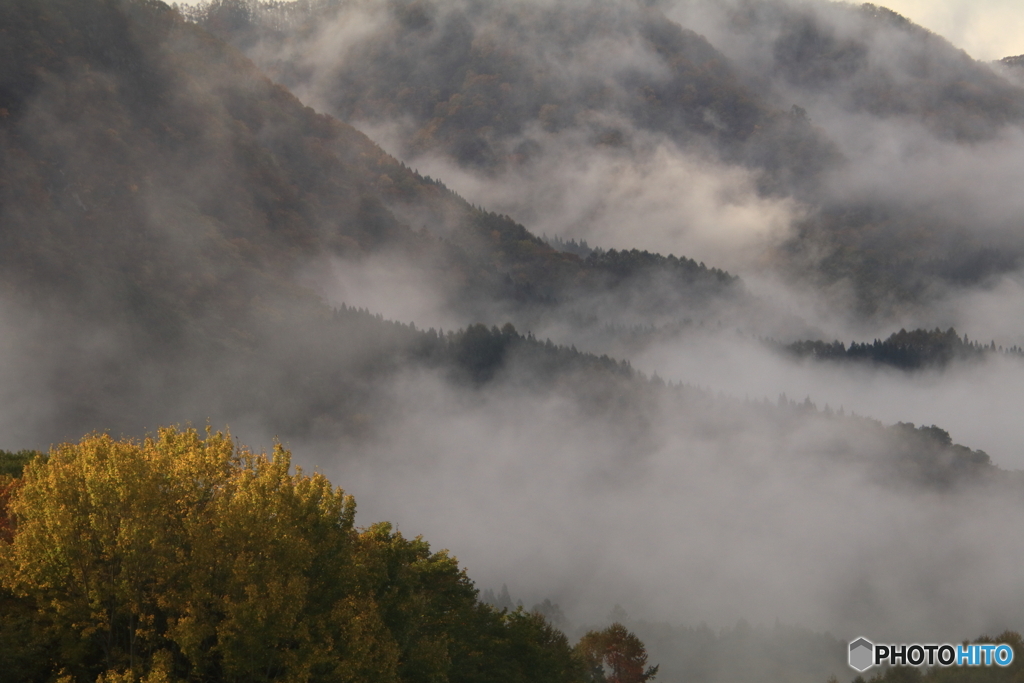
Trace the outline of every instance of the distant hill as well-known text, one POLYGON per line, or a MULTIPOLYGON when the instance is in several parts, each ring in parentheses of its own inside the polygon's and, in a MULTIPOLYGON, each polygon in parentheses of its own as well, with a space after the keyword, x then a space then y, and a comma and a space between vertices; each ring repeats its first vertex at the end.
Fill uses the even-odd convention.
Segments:
POLYGON ((1024 55, 1020 55, 1016 56, 1012 56, 1006 57, 1002 59, 997 62, 1005 66, 1014 67, 1024 67, 1024 55))
POLYGON ((1006 57, 996 62, 998 66, 1003 67, 1005 73, 1006 73, 1020 85, 1024 86, 1024 55, 1006 57))
POLYGON ((761 58, 738 62, 740 71, 760 77, 750 82, 771 84, 770 75, 803 96, 827 92, 832 104, 851 112, 862 112, 883 118, 910 118, 921 122, 938 136, 969 142, 993 137, 1003 126, 1024 123, 1024 90, 1000 77, 987 64, 977 61, 944 39, 887 8, 873 4, 817 3, 791 3, 774 0, 747 3, 730 25, 733 31, 755 45, 761 58))
POLYGON ((962 339, 953 328, 943 331, 937 328, 933 330, 918 329, 909 331, 904 329, 892 334, 885 340, 876 339, 872 342, 852 342, 848 347, 840 341, 826 342, 818 340, 805 340, 783 345, 775 342, 768 342, 773 346, 797 357, 826 361, 845 361, 866 362, 896 367, 905 370, 913 370, 942 368, 954 362, 983 360, 987 356, 995 353, 1024 357, 1024 350, 1017 346, 997 347, 994 341, 984 344, 969 340, 965 334, 962 339))
POLYGON ((467 167, 496 172, 543 152, 543 143, 529 133, 533 126, 553 133, 582 129, 589 144, 629 147, 633 130, 664 133, 680 144, 700 148, 712 144, 727 160, 750 164, 763 171, 762 184, 768 192, 814 184, 816 176, 838 160, 835 148, 797 112, 773 107, 743 84, 727 58, 701 36, 667 19, 655 6, 602 0, 568 5, 472 2, 450 5, 434 2, 398 2, 383 6, 366 18, 361 7, 339 0, 284 5, 258 0, 210 0, 185 11, 191 18, 250 53, 273 78, 291 88, 312 92, 343 120, 403 120, 400 155, 439 150, 467 167), (342 45, 317 32, 328 26, 342 27, 361 22, 368 26, 342 45), (325 63, 316 64, 299 45, 305 40, 321 42, 325 63), (621 54, 625 45, 637 55, 621 54))

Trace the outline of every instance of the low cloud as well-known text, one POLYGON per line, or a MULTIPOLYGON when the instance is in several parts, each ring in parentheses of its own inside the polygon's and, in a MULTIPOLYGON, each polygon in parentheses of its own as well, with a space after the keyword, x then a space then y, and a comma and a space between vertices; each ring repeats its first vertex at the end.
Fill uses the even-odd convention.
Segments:
POLYGON ((742 618, 764 625, 778 619, 851 637, 863 629, 887 638, 961 638, 966 634, 1016 627, 1022 596, 1014 574, 1024 550, 1013 538, 1009 501, 993 490, 939 493, 889 484, 858 456, 886 450, 885 441, 858 423, 813 417, 789 419, 726 399, 697 398, 684 408, 670 399, 646 412, 643 439, 624 432, 620 417, 595 415, 566 393, 541 397, 520 391, 512 381, 469 397, 434 377, 418 373, 402 377, 392 389, 401 419, 368 449, 306 456, 358 497, 363 522, 388 517, 407 535, 424 534, 435 547, 452 547, 480 586, 506 585, 529 605, 547 597, 559 602, 575 622, 600 623, 616 603, 647 619, 724 627, 742 618))
MULTIPOLYGON (((732 271, 754 267, 767 249, 788 237, 794 220, 801 215, 801 206, 791 199, 764 197, 758 194, 755 173, 737 166, 729 166, 698 153, 684 151, 662 136, 632 130, 628 149, 592 144, 585 129, 553 135, 534 129, 528 137, 541 151, 534 159, 495 177, 468 170, 437 154, 414 157, 407 162, 424 174, 437 177, 468 200, 492 210, 512 216, 536 234, 586 241, 591 245, 607 249, 635 249, 684 256, 732 271)), ((357 123, 366 133, 388 146, 389 140, 385 129, 357 123)))
POLYGON ((415 262, 407 255, 394 252, 381 252, 354 258, 331 258, 322 263, 310 265, 301 277, 302 281, 320 295, 327 304, 333 307, 346 306, 366 309, 389 320, 405 323, 412 323, 422 328, 457 329, 477 321, 451 307, 451 297, 441 283, 443 278, 422 262, 415 262))

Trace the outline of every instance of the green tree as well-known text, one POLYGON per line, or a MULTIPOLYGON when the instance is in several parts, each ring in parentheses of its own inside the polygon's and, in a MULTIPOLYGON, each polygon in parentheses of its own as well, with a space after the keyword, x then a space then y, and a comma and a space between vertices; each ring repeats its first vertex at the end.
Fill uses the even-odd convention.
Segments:
POLYGON ((15 452, 0 450, 0 477, 7 476, 16 478, 20 477, 25 466, 36 457, 42 455, 36 451, 30 450, 23 450, 15 452))
POLYGON ((411 540, 394 531, 389 523, 379 523, 368 528, 360 536, 364 569, 363 587, 379 607, 382 619, 398 648, 400 679, 408 683, 428 683, 448 680, 452 664, 452 641, 459 626, 475 608, 477 591, 454 557, 443 551, 432 553, 428 543, 419 537, 411 540))

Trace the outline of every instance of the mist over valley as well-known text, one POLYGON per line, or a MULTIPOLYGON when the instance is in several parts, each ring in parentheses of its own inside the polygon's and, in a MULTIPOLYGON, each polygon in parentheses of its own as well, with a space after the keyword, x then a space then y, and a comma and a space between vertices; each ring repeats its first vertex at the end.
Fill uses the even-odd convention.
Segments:
MULTIPOLYGON (((94 433, 140 440, 167 425, 221 428, 259 453, 282 444, 305 472, 320 472, 359 502, 351 547, 460 576, 458 619, 415 627, 396 573, 361 598, 351 578, 334 653, 378 668, 337 680, 487 680, 459 619, 510 638, 541 638, 548 654, 619 622, 643 639, 659 681, 851 681, 846 644, 860 635, 882 642, 951 642, 1021 631, 1024 485, 1024 248, 1020 183, 1024 161, 1024 89, 1018 57, 986 63, 884 6, 792 0, 610 0, 482 2, 477 0, 221 0, 172 7, 155 0, 0 0, 0 445, 2 449, 0 542, 15 549, 32 516, 13 496, 44 470, 22 464, 24 449, 45 453, 94 433), (420 536, 458 560, 402 544, 420 536)), ((222 629, 203 676, 184 636, 125 659, 130 680, 228 680, 232 661, 222 629)), ((0 660, 29 679, 94 680, 124 653, 108 643, 93 654, 0 660)), ((19 644, 33 613, 27 584, 2 584, 0 639, 19 644)), ((551 681, 597 680, 549 655, 551 681)), ((282 664, 238 680, 284 680, 282 664)), ((506 680, 550 680, 525 667, 506 680)), ((311 668, 302 680, 336 680, 311 668)))

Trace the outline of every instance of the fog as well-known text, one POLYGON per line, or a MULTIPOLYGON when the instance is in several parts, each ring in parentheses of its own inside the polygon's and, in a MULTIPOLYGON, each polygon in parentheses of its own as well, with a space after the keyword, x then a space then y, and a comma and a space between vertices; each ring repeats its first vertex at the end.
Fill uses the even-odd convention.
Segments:
POLYGON ((978 241, 1010 241, 1019 250, 1020 198, 1011 185, 1020 176, 1023 141, 1019 115, 1009 115, 993 102, 988 110, 947 102, 935 86, 959 77, 976 85, 979 97, 985 89, 1019 100, 1021 91, 986 65, 973 62, 939 36, 918 33, 894 24, 879 23, 835 3, 790 3, 825 44, 821 49, 838 51, 825 57, 836 61, 826 75, 796 77, 783 62, 778 42, 796 19, 777 10, 786 3, 708 3, 692 0, 671 4, 668 15, 702 32, 730 58, 747 79, 780 105, 793 103, 805 108, 813 124, 826 131, 845 156, 845 164, 831 174, 826 188, 832 199, 852 204, 869 203, 900 207, 924 215, 941 229, 965 231, 978 241), (748 11, 753 18, 746 26, 735 17, 748 11))
POLYGON ((953 142, 935 140, 919 126, 896 123, 879 125, 866 116, 846 116, 836 113, 831 116, 823 115, 821 119, 834 138, 842 140, 844 149, 857 156, 857 163, 835 180, 833 193, 850 202, 877 201, 891 205, 898 203, 968 230, 979 240, 1012 240, 1012 246, 1019 248, 1020 216, 1024 200, 1010 188, 1014 178, 1018 178, 1023 170, 1024 134, 1019 128, 1002 131, 996 139, 977 143, 966 148, 953 142))
MULTIPOLYGON (((640 249, 658 253, 683 255, 733 272, 755 266, 767 249, 784 241, 802 210, 800 203, 789 198, 763 197, 757 193, 755 174, 741 167, 724 165, 707 155, 682 150, 668 137, 633 130, 630 148, 594 147, 588 139, 589 131, 578 130, 552 135, 538 128, 529 131, 517 145, 531 140, 545 151, 536 158, 494 178, 462 167, 445 156, 434 154, 411 156, 407 162, 421 173, 441 179, 461 195, 490 210, 512 216, 536 234, 581 241, 606 249, 640 249)), ((402 141, 392 137, 393 128, 358 121, 354 124, 386 148, 399 149, 402 141)))
POLYGON ((333 258, 322 264, 303 270, 301 280, 321 295, 325 302, 334 307, 345 305, 365 309, 391 320, 427 328, 456 329, 478 321, 469 314, 452 305, 451 296, 441 283, 441 274, 425 269, 422 263, 415 263, 407 255, 393 252, 385 252, 356 259, 333 258))
MULTIPOLYGON (((796 624, 844 638, 947 639, 1019 627, 1020 592, 1015 572, 1024 552, 1012 528, 1020 493, 999 487, 943 491, 907 487, 878 469, 894 445, 857 422, 823 420, 818 414, 791 419, 749 408, 744 399, 775 404, 781 392, 800 404, 807 397, 818 407, 882 420, 941 426, 958 442, 986 451, 1002 469, 1024 469, 1024 433, 1016 417, 1024 383, 1024 359, 1004 356, 913 373, 865 364, 795 361, 772 350, 749 334, 711 325, 630 346, 613 336, 593 339, 597 352, 614 346, 642 372, 703 387, 683 409, 672 401, 637 404, 642 416, 595 411, 571 390, 538 393, 520 378, 528 372, 511 363, 495 383, 469 391, 429 372, 411 371, 393 379, 378 406, 388 427, 365 444, 294 441, 299 460, 322 470, 357 496, 362 522, 391 519, 406 536, 422 534, 437 548, 451 548, 481 588, 505 585, 529 607, 548 597, 562 607, 572 624, 602 624, 616 603, 635 619, 728 628, 741 618, 760 625, 796 624)), ((1019 305, 1018 287, 1006 281, 986 293, 991 310, 1001 313, 1019 305)), ((988 326, 981 294, 959 305, 972 311, 978 327, 988 326)))
POLYGON ((874 368, 867 364, 831 364, 814 361, 796 361, 770 350, 755 339, 722 335, 693 338, 675 345, 659 345, 642 352, 634 362, 640 369, 673 379, 684 379, 734 396, 775 399, 780 392, 800 402, 809 396, 821 409, 825 406, 869 416, 890 424, 901 421, 925 425, 937 424, 949 431, 955 441, 986 451, 1001 468, 1024 469, 1024 428, 1015 417, 1024 393, 1024 359, 1013 357, 994 357, 978 363, 966 363, 943 370, 927 370, 913 373, 886 367, 874 368))
POLYGON ((1000 629, 1015 622, 1022 596, 1014 572, 1024 549, 1011 542, 1013 523, 1005 510, 1011 499, 985 491, 943 494, 885 485, 863 463, 845 460, 836 440, 855 450, 869 451, 880 445, 856 426, 807 418, 785 424, 725 400, 695 403, 684 414, 674 414, 665 405, 645 414, 650 426, 642 439, 624 432, 617 417, 590 414, 568 396, 535 397, 506 384, 469 398, 429 376, 418 374, 401 378, 394 388, 402 421, 364 452, 317 456, 321 468, 357 495, 362 519, 391 518, 406 535, 423 534, 437 547, 451 547, 480 586, 506 585, 528 605, 551 597, 577 622, 601 622, 617 602, 635 617, 725 627, 742 618, 764 625, 777 619, 847 636, 863 631, 883 637, 956 638, 959 633, 1000 629))
MULTIPOLYGON (((778 253, 820 206, 876 206, 902 216, 888 225, 898 245, 918 241, 915 258, 947 259, 964 245, 1019 251, 1024 135, 1015 120, 939 107, 938 113, 879 112, 857 99, 878 74, 929 95, 913 66, 923 59, 940 73, 965 73, 1001 93, 1014 88, 994 75, 991 83, 942 40, 869 26, 844 8, 798 4, 840 41, 859 41, 865 51, 860 76, 802 83, 781 73, 775 46, 782 29, 773 15, 744 33, 730 23, 743 3, 659 3, 670 17, 700 33, 731 60, 744 84, 782 112, 797 104, 843 159, 818 176, 813 194, 765 192, 758 168, 736 163, 705 137, 653 130, 627 115, 614 90, 627 69, 658 81, 665 67, 631 30, 608 33, 560 57, 549 46, 533 45, 524 60, 557 73, 565 83, 591 79, 610 82, 612 105, 553 127, 541 117, 487 143, 517 152, 516 162, 485 167, 420 142, 421 122, 401 110, 384 117, 353 114, 348 120, 421 173, 440 179, 470 202, 513 217, 533 232, 606 249, 642 249, 691 257, 742 276, 746 296, 700 309, 683 305, 653 318, 597 300, 599 324, 582 330, 569 315, 581 302, 564 302, 544 315, 500 308, 469 313, 451 306, 437 281, 416 272, 416 264, 389 257, 343 265, 317 284, 328 300, 362 306, 425 327, 511 320, 540 337, 629 360, 645 373, 706 388, 719 405, 679 415, 663 404, 646 413, 642 439, 609 416, 589 414, 573 395, 535 395, 510 378, 466 394, 427 372, 404 373, 388 388, 388 430, 366 445, 303 444, 304 456, 356 493, 363 519, 391 518, 407 535, 423 534, 437 547, 451 547, 481 587, 507 586, 528 605, 551 597, 578 623, 602 621, 616 602, 634 616, 677 623, 729 626, 740 618, 767 624, 777 619, 835 633, 921 641, 1017 628, 1021 596, 1014 577, 1022 553, 1005 511, 1020 502, 1001 493, 918 491, 880 483, 862 463, 826 460, 836 443, 857 453, 888 448, 851 422, 821 422, 815 417, 784 423, 748 412, 742 401, 787 397, 882 421, 942 426, 955 442, 986 451, 1002 469, 1024 468, 1024 432, 1014 410, 1024 399, 1024 360, 1004 356, 911 373, 867 364, 796 361, 772 350, 758 338, 872 341, 902 328, 943 328, 1008 347, 1024 342, 1022 278, 1011 269, 967 284, 934 279, 920 300, 896 305, 877 317, 857 315, 852 284, 841 280, 822 290, 780 273, 778 253), (653 324, 653 334, 626 339, 613 326, 653 324)), ((292 44, 284 54, 260 44, 250 52, 269 68, 291 60, 305 76, 292 83, 304 100, 331 111, 337 70, 360 55, 360 41, 380 40, 388 17, 361 6, 318 32, 306 51, 292 44)), ((495 40, 485 16, 469 12, 478 40, 495 40)), ((468 5, 439 3, 430 19, 437 25, 468 5)), ((810 246, 808 266, 829 257, 810 246)), ((428 40, 419 59, 426 65, 434 54, 428 40)), ((710 108, 705 117, 712 129, 722 125, 710 108)))

